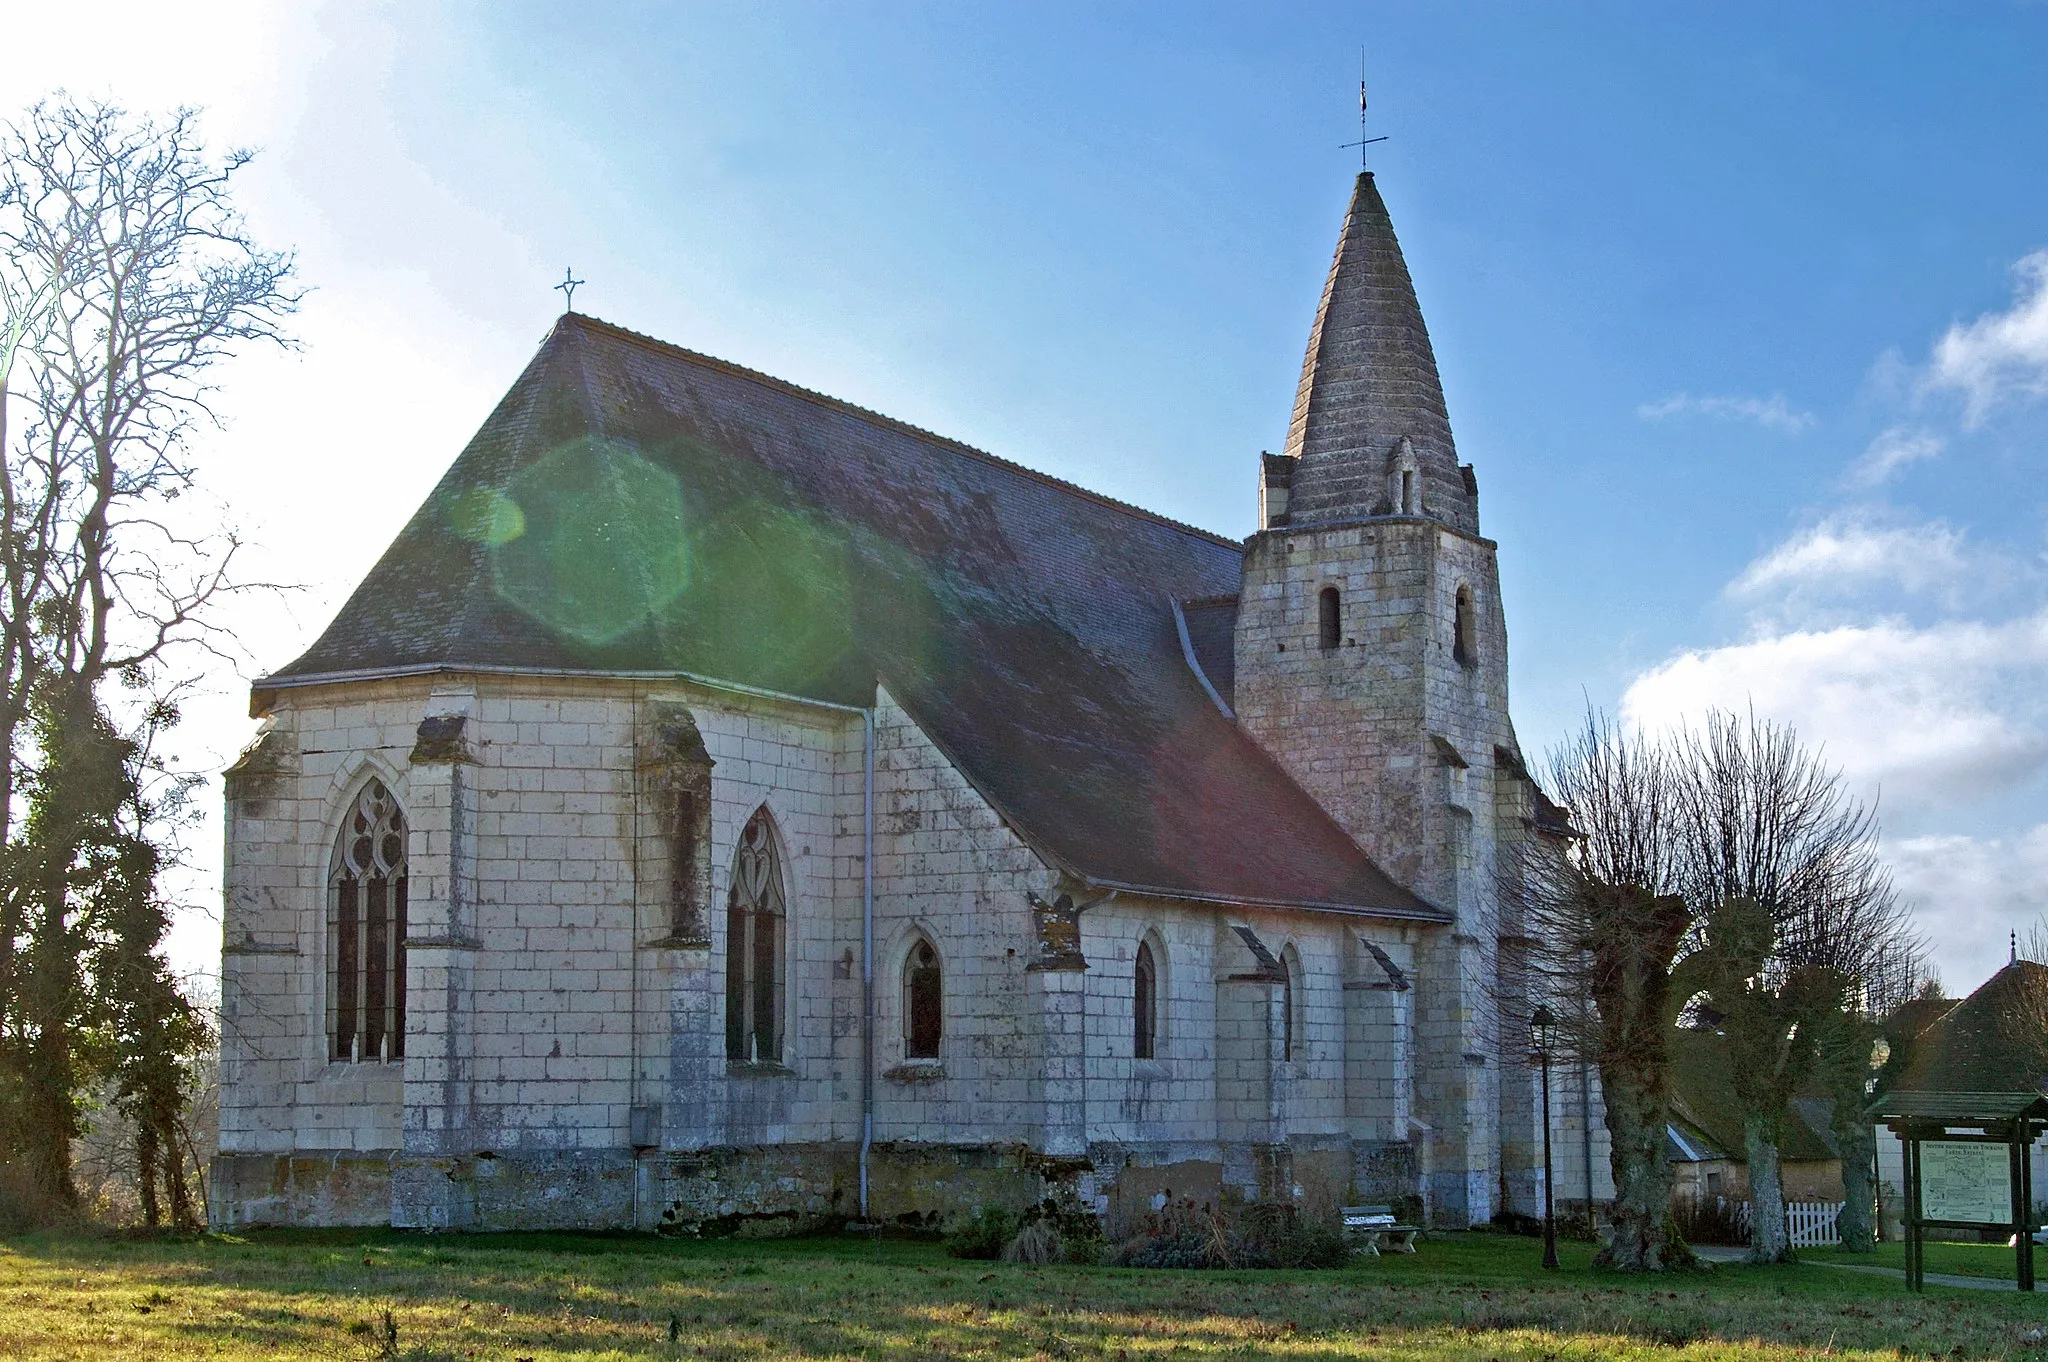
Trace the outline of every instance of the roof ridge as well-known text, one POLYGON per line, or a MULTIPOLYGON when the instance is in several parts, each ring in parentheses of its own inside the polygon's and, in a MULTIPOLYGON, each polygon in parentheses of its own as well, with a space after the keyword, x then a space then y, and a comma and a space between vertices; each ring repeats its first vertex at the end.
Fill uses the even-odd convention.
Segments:
POLYGON ((980 460, 994 466, 1016 472, 1064 492, 1073 493, 1104 506, 1242 552, 1242 541, 1181 521, 1107 495, 908 422, 755 369, 584 314, 566 312, 557 319, 556 326, 566 319, 648 348, 667 352, 727 373, 781 390, 798 398, 882 424, 980 460))

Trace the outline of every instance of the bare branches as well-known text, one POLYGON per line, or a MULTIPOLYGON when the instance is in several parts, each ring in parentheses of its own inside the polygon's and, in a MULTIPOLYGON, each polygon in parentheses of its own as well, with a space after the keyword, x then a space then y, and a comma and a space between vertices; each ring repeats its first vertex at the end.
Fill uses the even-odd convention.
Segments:
POLYGON ((210 608, 236 590, 234 535, 182 527, 175 503, 193 487, 195 437, 216 423, 214 367, 249 344, 291 344, 282 326, 298 304, 291 257, 251 242, 230 193, 249 153, 206 156, 190 109, 157 121, 58 97, 0 132, 0 300, 0 659, 0 860, 0 1082, 25 1098, 6 1133, 52 1195, 69 1200, 69 1142, 79 1123, 78 1093, 107 1076, 135 1130, 146 1207, 161 1176, 176 1220, 190 1214, 179 1134, 191 1050, 207 1033, 158 953, 170 911, 156 890, 162 867, 173 862, 192 784, 161 757, 161 734, 178 720, 176 658, 222 646, 210 608))

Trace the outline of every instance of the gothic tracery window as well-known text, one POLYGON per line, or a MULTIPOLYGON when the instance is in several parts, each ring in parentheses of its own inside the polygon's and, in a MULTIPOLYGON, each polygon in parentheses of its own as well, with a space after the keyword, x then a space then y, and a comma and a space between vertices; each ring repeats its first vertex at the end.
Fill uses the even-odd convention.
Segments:
POLYGON ((935 950, 929 941, 920 939, 912 949, 906 962, 904 980, 905 1058, 938 1058, 943 1028, 943 985, 941 967, 935 950))
POLYGON ((727 963, 726 1026, 728 1059, 735 1063, 782 1063, 785 986, 783 963, 787 903, 770 817, 765 806, 754 813, 743 830, 735 853, 727 914, 727 963))
POLYGON ((345 815, 333 854, 329 880, 328 948, 329 970, 328 1026, 330 1059, 339 1062, 394 1060, 403 1058, 405 1022, 405 939, 408 889, 407 830, 403 811, 382 781, 373 778, 363 787, 345 815))

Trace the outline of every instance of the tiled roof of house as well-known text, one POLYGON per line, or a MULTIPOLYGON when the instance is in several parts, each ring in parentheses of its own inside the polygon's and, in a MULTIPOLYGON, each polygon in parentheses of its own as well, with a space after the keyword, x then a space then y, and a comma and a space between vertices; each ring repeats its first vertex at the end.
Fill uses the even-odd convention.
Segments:
MULTIPOLYGON (((1725 1039, 1715 1033, 1681 1028, 1672 1034, 1672 1113, 1702 1133, 1708 1141, 1737 1163, 1746 1161, 1741 1110, 1735 1093, 1725 1039)), ((1788 1108, 1780 1157, 1787 1162, 1824 1161, 1838 1158, 1825 1103, 1796 1097, 1788 1108)))
MULTIPOLYGON (((1438 920, 1446 916, 1388 878, 1286 774, 1219 711, 1185 661, 1172 602, 1228 596, 1241 582, 1240 546, 906 425, 741 368, 571 313, 560 320, 519 379, 316 644, 256 689, 407 670, 513 667, 566 672, 695 674, 812 698, 865 706, 883 683, 1016 831, 1060 866, 1097 884, 1221 902, 1316 905, 1438 920)), ((1203 644, 1214 659, 1220 621, 1202 617, 1203 644)))
POLYGON ((1893 1040, 1893 1052, 1881 1080, 1883 1091, 2048 1092, 2048 967, 2024 959, 2005 966, 1962 1002, 1954 1004, 1913 1036, 1893 1040))

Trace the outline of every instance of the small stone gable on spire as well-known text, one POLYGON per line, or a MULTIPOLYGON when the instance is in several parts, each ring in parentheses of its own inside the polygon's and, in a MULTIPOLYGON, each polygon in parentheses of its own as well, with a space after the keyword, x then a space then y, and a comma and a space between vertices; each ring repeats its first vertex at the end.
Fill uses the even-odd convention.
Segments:
POLYGON ((1472 534, 1478 533, 1476 485, 1470 469, 1459 465, 1434 355, 1416 296, 1386 207, 1369 171, 1359 177, 1312 328, 1284 454, 1263 469, 1267 527, 1341 522, 1382 515, 1425 515, 1472 534))

